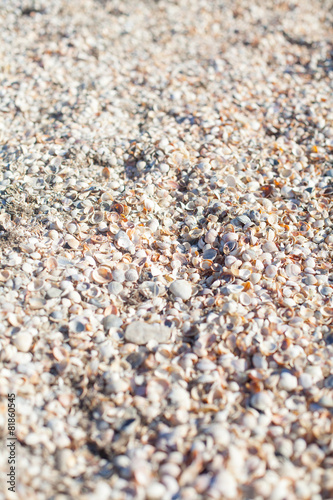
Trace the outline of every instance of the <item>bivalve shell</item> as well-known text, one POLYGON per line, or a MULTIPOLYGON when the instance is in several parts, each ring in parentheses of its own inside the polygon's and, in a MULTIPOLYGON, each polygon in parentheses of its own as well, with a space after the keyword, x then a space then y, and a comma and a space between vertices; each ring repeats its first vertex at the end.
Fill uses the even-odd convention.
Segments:
POLYGON ((91 275, 95 282, 101 284, 109 283, 112 279, 112 274, 109 268, 104 267, 100 267, 92 271, 91 275))

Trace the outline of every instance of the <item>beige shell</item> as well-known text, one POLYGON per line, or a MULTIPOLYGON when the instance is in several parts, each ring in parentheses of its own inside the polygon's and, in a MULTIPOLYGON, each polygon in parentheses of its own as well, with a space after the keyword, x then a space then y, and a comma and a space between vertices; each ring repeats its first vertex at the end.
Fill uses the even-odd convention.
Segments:
POLYGON ((38 279, 38 278, 29 283, 29 284, 27 288, 30 291, 37 291, 41 290, 44 286, 45 285, 45 281, 42 279, 38 279))
POLYGON ((68 244, 70 248, 74 249, 78 249, 80 245, 80 241, 75 238, 72 236, 68 236, 64 239, 66 239, 66 243, 68 244))
POLYGON ((112 279, 112 275, 111 270, 105 267, 101 267, 92 271, 91 276, 96 283, 102 284, 109 283, 112 279))

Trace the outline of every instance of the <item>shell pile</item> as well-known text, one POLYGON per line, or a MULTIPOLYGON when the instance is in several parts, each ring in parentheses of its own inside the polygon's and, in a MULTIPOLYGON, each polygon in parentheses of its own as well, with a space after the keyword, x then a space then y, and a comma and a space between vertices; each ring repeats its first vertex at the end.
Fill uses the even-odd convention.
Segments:
MULTIPOLYGON (((319 500, 333 498, 332 454, 333 368, 333 115, 332 12, 329 1, 178 0, 172 1, 68 0, 1 1, 0 66, 0 409, 3 449, 7 438, 7 394, 16 394, 16 429, 18 462, 17 493, 19 499, 146 500, 319 500)), ((6 458, 0 461, 0 476, 4 485, 9 470, 6 458)), ((15 498, 6 491, 0 499, 15 498)))

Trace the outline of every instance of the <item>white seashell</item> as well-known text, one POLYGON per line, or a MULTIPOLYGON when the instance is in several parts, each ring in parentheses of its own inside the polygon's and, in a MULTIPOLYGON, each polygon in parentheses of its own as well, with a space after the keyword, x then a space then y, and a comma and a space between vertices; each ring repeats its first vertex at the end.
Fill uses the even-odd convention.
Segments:
POLYGON ((68 244, 70 248, 75 249, 77 249, 80 245, 80 241, 79 241, 75 238, 72 236, 67 235, 65 238, 66 243, 68 244))
POLYGON ((273 241, 269 241, 265 243, 262 248, 263 248, 263 251, 266 252, 273 253, 278 251, 278 249, 276 245, 273 241))
POLYGON ((42 298, 35 298, 31 297, 30 299, 29 297, 29 304, 31 309, 36 310, 43 308, 46 304, 46 300, 42 298))
POLYGON ((32 335, 28 332, 19 332, 12 340, 13 345, 20 351, 23 352, 29 352, 32 345, 33 339, 32 335))
POLYGON ((162 500, 165 498, 166 492, 166 488, 164 484, 154 481, 148 487, 146 491, 146 496, 147 500, 162 500))
POLYGON ((244 306, 249 306, 251 304, 252 300, 250 296, 247 293, 243 292, 244 293, 240 293, 239 300, 244 306))
POLYGON ((299 275, 301 272, 301 267, 296 264, 288 264, 285 269, 286 276, 290 277, 294 277, 299 275))
POLYGON ((136 270, 134 269, 129 269, 125 274, 125 280, 131 282, 136 282, 138 280, 139 276, 136 270))
POLYGON ((251 406, 259 410, 264 411, 271 407, 272 403, 272 399, 268 393, 264 391, 261 391, 256 393, 251 396, 251 406))
POLYGON ((13 224, 12 224, 10 215, 6 213, 2 213, 1 215, 0 213, 0 231, 3 230, 7 231, 11 228, 13 224))
POLYGON ((172 283, 171 284, 169 288, 170 292, 176 297, 178 297, 186 301, 187 300, 191 298, 192 294, 192 288, 191 283, 190 283, 185 280, 177 280, 172 283))
POLYGON ((4 270, 0 270, 0 282, 4 282, 8 281, 11 277, 12 275, 10 271, 8 270, 2 269, 4 270))
POLYGON ((274 265, 268 265, 265 269, 265 275, 269 278, 274 278, 276 275, 278 270, 276 266, 274 265))
POLYGON ((41 290, 44 286, 45 285, 45 281, 42 279, 35 279, 34 281, 30 282, 27 288, 30 291, 37 291, 41 290))
POLYGON ((129 342, 139 345, 144 345, 148 343, 152 339, 158 342, 162 343, 166 343, 170 338, 171 330, 167 327, 161 324, 155 323, 156 324, 151 324, 141 321, 135 321, 127 326, 125 333, 125 339, 129 342))
POLYGON ((224 313, 233 314, 237 312, 238 307, 236 302, 231 300, 231 301, 225 303, 222 307, 222 312, 224 313))
POLYGON ((150 401, 157 401, 155 402, 162 400, 167 394, 170 389, 170 384, 167 380, 161 379, 152 379, 148 382, 147 387, 147 396, 150 401))

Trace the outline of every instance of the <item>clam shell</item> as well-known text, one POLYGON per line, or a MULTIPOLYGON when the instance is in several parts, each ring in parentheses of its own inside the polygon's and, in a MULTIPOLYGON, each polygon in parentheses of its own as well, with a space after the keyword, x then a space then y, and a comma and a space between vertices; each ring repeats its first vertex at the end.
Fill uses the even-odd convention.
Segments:
POLYGON ((112 274, 109 268, 103 267, 98 268, 92 271, 91 276, 96 283, 102 284, 109 283, 112 279, 112 274))
POLYGON ((0 270, 0 280, 1 282, 5 282, 9 280, 12 274, 11 273, 9 270, 7 270, 3 269, 5 270, 0 270))

